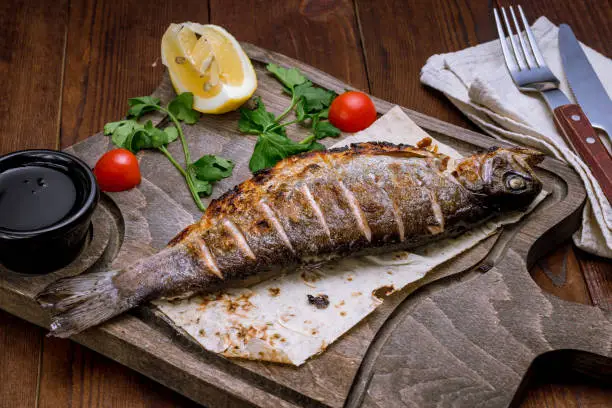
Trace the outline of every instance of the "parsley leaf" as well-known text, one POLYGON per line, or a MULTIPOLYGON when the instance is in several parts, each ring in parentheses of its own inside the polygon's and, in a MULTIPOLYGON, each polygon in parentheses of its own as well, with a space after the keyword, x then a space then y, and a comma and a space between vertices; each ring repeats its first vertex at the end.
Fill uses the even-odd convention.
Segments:
POLYGON ((322 151, 326 150, 326 146, 317 142, 313 142, 308 146, 310 146, 310 150, 308 151, 322 151))
POLYGON ((130 107, 128 111, 128 116, 132 116, 136 118, 140 117, 145 113, 157 110, 160 106, 160 99, 149 96, 145 96, 141 97, 132 98, 128 99, 128 104, 130 107))
POLYGON ((336 137, 340 136, 341 132, 340 130, 327 121, 318 122, 313 127, 314 136, 318 140, 328 137, 336 137))
POLYGON ((168 144, 174 139, 164 131, 154 127, 149 120, 144 126, 133 120, 126 120, 118 126, 116 124, 120 122, 109 123, 105 128, 105 133, 112 136, 113 143, 118 147, 127 149, 135 153, 143 149, 156 148, 168 144))
POLYGON ((156 149, 166 145, 176 139, 172 139, 173 131, 171 136, 163 130, 154 127, 151 121, 147 121, 143 128, 136 131, 132 136, 130 148, 134 153, 144 149, 156 149))
POLYGON ((210 182, 214 182, 230 176, 234 167, 234 163, 230 160, 225 159, 214 155, 205 155, 191 165, 196 177, 200 180, 210 182))
POLYGON ((128 98, 128 104, 130 107, 133 106, 140 104, 159 105, 160 103, 160 99, 155 97, 149 96, 144 96, 140 97, 128 98))
POLYGON ((167 135, 168 139, 168 143, 170 143, 178 139, 178 131, 176 127, 174 126, 169 126, 165 128, 164 131, 167 135))
POLYGON ((139 124, 136 120, 130 119, 107 123, 104 127, 104 135, 112 135, 112 140, 113 144, 119 147, 128 148, 126 149, 130 150, 131 141, 131 137, 136 130, 141 129, 145 126, 139 124))
POLYGON ((195 191, 199 196, 203 195, 205 196, 209 196, 212 192, 212 186, 210 182, 197 179, 192 173, 190 176, 195 191))
POLYGON ((317 143, 302 144, 285 137, 272 132, 259 134, 249 165, 250 170, 253 172, 273 166, 282 159, 296 154, 313 150, 325 150, 324 146, 317 143))
POLYGON ((175 99, 170 102, 168 106, 168 110, 179 120, 183 121, 188 124, 196 124, 200 117, 200 113, 193 109, 193 93, 189 92, 185 92, 178 95, 175 99))
POLYGON ((109 135, 113 134, 117 132, 125 133, 129 131, 133 130, 134 126, 141 126, 135 120, 131 119, 128 119, 115 122, 110 122, 104 125, 103 131, 105 135, 109 135))
POLYGON ((299 70, 295 68, 284 68, 272 63, 271 63, 266 66, 266 69, 270 72, 289 90, 293 90, 294 87, 307 81, 308 81, 306 77, 299 70))
POLYGON ((209 196, 212 192, 212 182, 218 181, 231 175, 235 164, 230 160, 225 159, 214 155, 205 155, 191 165, 188 171, 191 182, 196 193, 200 196, 209 196))
MULTIPOLYGON (((255 98, 256 107, 253 111, 243 107, 240 108, 239 130, 244 133, 257 134, 262 133, 275 124, 275 115, 267 111, 263 102, 260 97, 255 98)), ((285 134, 284 128, 278 128, 275 132, 282 135, 285 134)))
POLYGON ((320 88, 314 87, 310 80, 299 85, 294 88, 294 94, 296 98, 302 98, 303 110, 308 113, 319 111, 325 108, 329 107, 336 94, 333 92, 320 88))
POLYGON ((133 119, 127 120, 107 123, 104 127, 104 131, 105 135, 112 135, 112 142, 118 147, 127 149, 135 153, 141 150, 146 149, 158 148, 168 144, 177 139, 178 133, 176 127, 170 126, 163 130, 154 127, 151 121, 147 121, 144 126, 133 119))

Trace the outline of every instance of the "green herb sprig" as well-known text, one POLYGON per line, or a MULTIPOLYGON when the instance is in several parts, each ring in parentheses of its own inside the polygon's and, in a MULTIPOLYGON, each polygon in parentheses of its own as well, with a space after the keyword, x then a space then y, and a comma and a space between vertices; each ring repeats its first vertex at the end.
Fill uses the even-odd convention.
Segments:
POLYGON ((212 192, 212 183, 230 176, 235 164, 230 160, 212 155, 206 155, 193 162, 191 158, 190 151, 181 126, 181 122, 188 124, 196 124, 201 114, 193 109, 193 94, 188 91, 179 95, 165 107, 161 106, 160 99, 148 96, 133 98, 128 100, 129 107, 127 119, 116 122, 107 123, 104 127, 104 134, 111 136, 112 142, 118 147, 127 149, 135 153, 144 149, 156 149, 163 153, 185 179, 187 185, 196 204, 201 211, 206 210, 200 196, 209 196, 212 192), (143 124, 137 122, 144 114, 153 111, 165 113, 173 124, 162 129, 156 128, 150 120, 143 124), (167 144, 179 139, 183 149, 186 166, 182 167, 167 149, 167 144))
POLYGON ((254 134, 258 136, 254 151, 249 163, 249 168, 253 172, 272 166, 282 159, 295 154, 316 150, 324 150, 326 147, 316 141, 328 137, 337 137, 342 133, 327 120, 329 107, 336 96, 334 92, 315 87, 297 68, 284 68, 274 64, 268 64, 266 68, 283 86, 283 90, 291 96, 291 103, 278 117, 268 111, 260 97, 255 99, 256 107, 252 110, 242 107, 240 111, 239 130, 244 133, 254 134), (311 133, 298 143, 287 137, 285 127, 297 123, 311 129, 311 133), (283 121, 293 110, 295 114, 295 120, 283 121))

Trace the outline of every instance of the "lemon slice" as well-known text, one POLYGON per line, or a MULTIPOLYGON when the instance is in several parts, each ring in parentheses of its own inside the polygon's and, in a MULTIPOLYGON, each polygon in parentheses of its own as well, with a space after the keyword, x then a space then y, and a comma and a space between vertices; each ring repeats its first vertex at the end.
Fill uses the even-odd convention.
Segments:
POLYGON ((203 25, 195 23, 187 22, 180 24, 171 24, 165 33, 162 39, 161 51, 163 64, 168 68, 170 78, 177 93, 190 92, 194 93, 194 109, 204 113, 225 113, 236 109, 252 96, 257 87, 257 79, 252 64, 244 51, 234 37, 223 28, 215 25, 203 25))

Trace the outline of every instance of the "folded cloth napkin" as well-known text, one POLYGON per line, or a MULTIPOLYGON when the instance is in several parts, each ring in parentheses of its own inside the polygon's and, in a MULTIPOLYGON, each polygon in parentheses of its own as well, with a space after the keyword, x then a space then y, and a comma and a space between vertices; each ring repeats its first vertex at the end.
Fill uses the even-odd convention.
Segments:
MULTIPOLYGON (((586 165, 568 146, 561 134, 556 130, 551 112, 540 97, 521 93, 514 84, 506 68, 498 39, 477 46, 453 53, 434 55, 430 57, 421 72, 421 82, 442 92, 471 120, 493 137, 535 147, 565 162, 574 168, 584 183, 588 196, 588 201, 584 208, 581 228, 572 236, 575 244, 585 251, 612 259, 612 208, 586 165)), ((561 82, 561 90, 573 100, 562 66, 558 43, 558 28, 545 17, 540 17, 532 27, 536 39, 548 66, 561 82)), ((582 45, 588 58, 608 93, 612 96, 612 61, 588 47, 582 45)), ((610 147, 606 137, 603 143, 610 147)))

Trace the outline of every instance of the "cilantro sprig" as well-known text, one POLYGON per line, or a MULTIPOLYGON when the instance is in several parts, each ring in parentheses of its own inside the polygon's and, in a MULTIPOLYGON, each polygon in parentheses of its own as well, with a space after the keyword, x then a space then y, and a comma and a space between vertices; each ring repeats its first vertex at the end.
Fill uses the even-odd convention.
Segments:
POLYGON ((291 96, 291 103, 278 117, 266 110, 264 103, 259 97, 255 99, 256 107, 252 110, 242 107, 240 111, 239 130, 244 133, 253 134, 258 136, 256 144, 249 165, 250 170, 254 172, 272 166, 282 159, 295 154, 316 150, 325 150, 324 146, 316 141, 328 137, 337 137, 342 133, 327 120, 328 110, 331 103, 336 96, 334 92, 315 87, 297 68, 284 68, 274 64, 268 64, 266 68, 283 86, 283 90, 291 96), (297 123, 311 129, 311 133, 300 142, 296 142, 287 137, 285 127, 297 123), (295 112, 295 120, 283 121, 291 112, 295 112))
POLYGON ((186 92, 179 95, 165 107, 161 106, 160 99, 149 96, 128 99, 129 110, 125 120, 107 123, 104 127, 104 134, 111 136, 112 143, 119 147, 127 149, 135 153, 144 149, 156 149, 163 153, 185 179, 191 193, 198 208, 203 211, 205 207, 200 196, 207 196, 211 194, 213 183, 231 175, 234 165, 232 161, 212 155, 206 155, 193 162, 180 122, 188 124, 196 124, 201 114, 193 109, 193 93, 186 92), (162 129, 155 127, 150 120, 142 124, 138 121, 143 115, 153 111, 165 113, 173 124, 162 129), (179 139, 184 152, 186 167, 182 167, 167 149, 167 145, 179 139))

